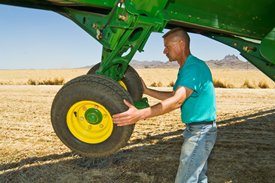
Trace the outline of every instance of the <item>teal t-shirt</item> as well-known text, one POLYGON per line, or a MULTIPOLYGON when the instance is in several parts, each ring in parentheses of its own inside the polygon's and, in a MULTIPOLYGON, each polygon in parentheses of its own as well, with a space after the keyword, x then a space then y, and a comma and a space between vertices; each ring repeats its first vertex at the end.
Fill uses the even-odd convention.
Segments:
POLYGON ((176 82, 173 88, 174 91, 181 86, 192 89, 194 91, 189 98, 187 98, 181 107, 181 114, 182 122, 186 123, 199 122, 207 122, 216 120, 216 105, 215 92, 211 73, 209 68, 206 63, 190 54, 182 68, 179 70, 176 82))

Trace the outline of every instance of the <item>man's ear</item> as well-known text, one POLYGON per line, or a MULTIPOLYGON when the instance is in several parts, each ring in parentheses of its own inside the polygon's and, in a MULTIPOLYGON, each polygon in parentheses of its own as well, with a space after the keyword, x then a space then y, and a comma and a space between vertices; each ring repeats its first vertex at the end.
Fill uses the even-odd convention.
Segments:
POLYGON ((182 49, 185 50, 186 46, 183 40, 180 40, 179 43, 182 49))

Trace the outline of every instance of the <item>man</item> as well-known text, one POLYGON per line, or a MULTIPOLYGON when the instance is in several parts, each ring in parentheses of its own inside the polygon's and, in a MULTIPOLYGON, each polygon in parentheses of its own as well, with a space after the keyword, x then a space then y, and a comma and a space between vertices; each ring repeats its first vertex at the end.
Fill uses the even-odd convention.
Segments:
POLYGON ((134 124, 140 120, 167 113, 178 108, 181 108, 181 116, 182 122, 186 124, 186 128, 183 134, 184 140, 181 151, 180 162, 175 182, 179 183, 200 182, 207 182, 207 178, 206 174, 207 168, 207 160, 215 143, 217 130, 216 125, 216 108, 215 93, 211 73, 207 65, 202 61, 192 55, 189 48, 190 39, 187 33, 183 30, 179 28, 175 28, 163 35, 165 48, 163 52, 169 59, 169 61, 177 61, 179 65, 178 77, 173 88, 172 92, 157 91, 149 88, 143 83, 144 93, 155 98, 162 100, 161 102, 151 107, 139 110, 124 99, 124 103, 130 108, 127 111, 122 113, 113 115, 113 122, 119 126, 134 124))

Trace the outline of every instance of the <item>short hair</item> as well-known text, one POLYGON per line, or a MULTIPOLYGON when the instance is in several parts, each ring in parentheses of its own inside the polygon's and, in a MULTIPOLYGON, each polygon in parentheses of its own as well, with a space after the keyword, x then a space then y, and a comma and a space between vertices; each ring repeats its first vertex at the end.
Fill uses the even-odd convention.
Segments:
POLYGON ((177 37, 183 39, 188 46, 189 48, 190 42, 190 38, 186 31, 181 28, 177 27, 179 28, 174 28, 172 29, 162 36, 164 39, 169 36, 172 36, 177 37))

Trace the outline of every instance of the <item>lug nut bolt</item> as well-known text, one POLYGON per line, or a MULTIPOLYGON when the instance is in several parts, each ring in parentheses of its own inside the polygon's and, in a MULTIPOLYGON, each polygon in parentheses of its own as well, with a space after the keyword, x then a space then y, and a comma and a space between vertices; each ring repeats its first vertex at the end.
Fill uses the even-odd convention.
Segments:
POLYGON ((128 17, 124 15, 119 15, 118 17, 120 20, 127 21, 128 17))

